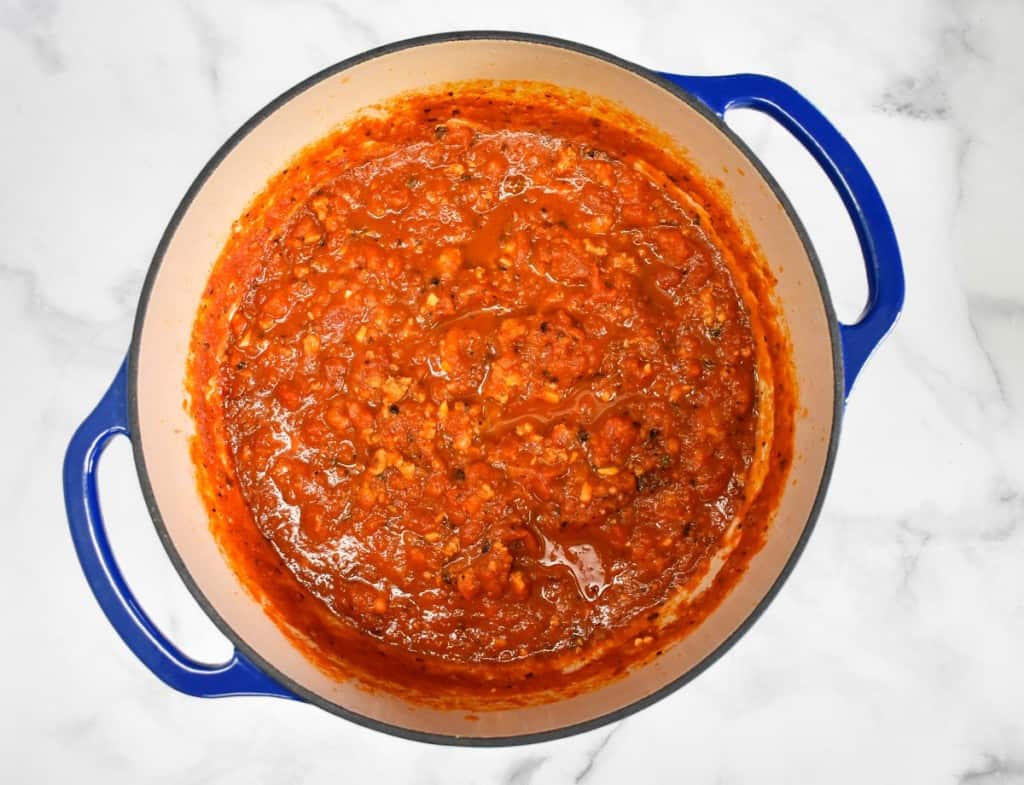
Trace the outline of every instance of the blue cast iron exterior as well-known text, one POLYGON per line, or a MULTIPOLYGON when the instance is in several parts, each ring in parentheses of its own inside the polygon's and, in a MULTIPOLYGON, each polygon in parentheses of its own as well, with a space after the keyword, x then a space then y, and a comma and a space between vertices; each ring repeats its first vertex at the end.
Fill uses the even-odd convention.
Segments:
POLYGON ((68 447, 63 468, 64 499, 72 537, 83 572, 106 617, 129 648, 157 677, 176 690, 198 697, 256 695, 303 699, 368 727, 419 741, 472 746, 522 744, 562 737, 616 721, 667 695, 703 671, 737 640, 768 605, 795 564, 817 517, 833 461, 844 399, 867 358, 895 322, 904 301, 904 279, 896 237, 880 194, 854 150, 816 108, 789 85, 770 77, 748 74, 715 77, 657 74, 603 52, 571 42, 530 34, 495 32, 467 32, 429 36, 382 47, 328 68, 285 93, 258 113, 227 142, 202 171, 174 215, 156 253, 142 293, 131 352, 98 405, 76 431, 68 447), (656 82, 702 113, 732 139, 770 183, 797 228, 812 260, 832 325, 833 352, 842 356, 842 374, 836 366, 836 405, 830 449, 819 494, 802 537, 776 583, 743 625, 700 664, 651 696, 618 711, 581 724, 552 731, 504 738, 465 738, 412 731, 367 718, 316 696, 281 674, 249 647, 223 620, 189 577, 161 521, 133 430, 137 425, 133 378, 139 334, 153 280, 171 236, 192 199, 218 164, 248 132, 286 101, 321 80, 366 60, 404 48, 446 41, 473 39, 515 40, 559 46, 606 60, 656 82), (114 559, 103 524, 96 482, 97 465, 106 445, 118 434, 133 439, 140 480, 158 532, 172 560, 198 602, 237 648, 231 660, 219 665, 200 664, 184 654, 160 632, 136 601, 114 559), (856 324, 836 324, 816 256, 787 199, 764 168, 720 119, 729 108, 749 107, 767 113, 793 134, 816 159, 838 191, 855 226, 865 260, 869 292, 868 303, 856 324))

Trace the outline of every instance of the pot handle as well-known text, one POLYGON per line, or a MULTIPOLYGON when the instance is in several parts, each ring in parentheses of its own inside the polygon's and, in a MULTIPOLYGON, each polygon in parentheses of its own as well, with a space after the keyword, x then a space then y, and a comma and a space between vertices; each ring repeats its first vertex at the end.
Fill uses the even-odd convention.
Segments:
POLYGON ((112 553, 103 522, 97 491, 96 471, 101 453, 115 435, 129 435, 126 388, 127 359, 121 366, 103 398, 74 434, 66 452, 63 471, 65 505, 74 546, 87 581, 108 620, 125 643, 150 671, 175 690, 198 697, 218 697, 240 695, 269 695, 292 698, 296 697, 260 670, 238 651, 225 663, 214 665, 197 662, 186 656, 163 635, 139 605, 125 581, 112 553))
POLYGON ((867 304, 854 324, 839 324, 847 395, 868 357, 894 324, 903 306, 905 287, 903 269, 897 239, 882 197, 864 165, 851 146, 819 110, 788 84, 768 76, 753 74, 718 76, 686 76, 663 73, 664 77, 699 99, 717 115, 722 116, 731 108, 749 108, 765 113, 781 124, 808 150, 824 171, 838 192, 854 225, 865 261, 868 287, 867 304))

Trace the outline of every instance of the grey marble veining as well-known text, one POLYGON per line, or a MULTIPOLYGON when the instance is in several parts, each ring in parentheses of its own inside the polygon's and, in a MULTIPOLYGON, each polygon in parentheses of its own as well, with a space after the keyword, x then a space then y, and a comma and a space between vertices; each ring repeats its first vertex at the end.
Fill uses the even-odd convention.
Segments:
MULTIPOLYGON (((0 1, 0 347, 6 369, 0 417, 8 445, 0 456, 5 562, 0 578, 4 625, 0 779, 7 782, 307 783, 337 781, 510 785, 643 782, 1024 784, 1024 313, 1024 259, 1020 239, 1024 152, 1024 4, 1016 0, 878 2, 576 3, 269 2, 89 3, 0 1), (59 465, 70 433, 98 398, 123 357, 145 268, 167 220, 196 172, 226 136, 266 101, 310 73, 365 49, 411 35, 461 28, 522 29, 574 38, 651 66, 686 73, 764 72, 786 79, 821 106, 861 153, 888 202, 906 260, 908 299, 899 327, 867 366, 849 403, 833 484, 814 538, 779 599, 733 651, 683 691, 611 727, 559 742, 498 751, 437 748, 385 737, 302 705, 269 699, 197 700, 172 693, 135 662, 102 617, 81 576, 67 534, 59 488, 59 465)), ((126 444, 104 461, 101 480, 115 548, 143 604, 179 644, 200 657, 222 657, 227 646, 181 586, 149 526, 126 444)), ((731 120, 781 181, 812 233, 841 315, 856 314, 864 298, 863 275, 848 221, 806 154, 773 125, 741 115, 731 120)))

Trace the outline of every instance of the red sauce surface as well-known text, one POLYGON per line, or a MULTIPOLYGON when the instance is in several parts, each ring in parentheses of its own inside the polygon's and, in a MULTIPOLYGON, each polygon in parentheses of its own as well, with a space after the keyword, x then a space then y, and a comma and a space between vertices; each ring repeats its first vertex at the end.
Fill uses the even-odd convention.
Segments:
POLYGON ((642 138, 626 116, 601 118, 558 97, 466 89, 394 103, 385 115, 361 120, 302 153, 242 216, 218 264, 196 323, 189 381, 198 431, 195 453, 215 529, 229 559, 274 616, 323 668, 407 686, 429 676, 431 693, 523 690, 522 676, 543 691, 621 669, 699 621, 725 594, 760 545, 789 458, 791 401, 779 380, 766 412, 757 374, 785 377, 784 341, 772 324, 753 324, 749 303, 766 297, 764 278, 735 276, 730 268, 751 255, 711 190, 675 159, 642 138), (707 592, 662 616, 668 599, 701 580, 728 535, 737 545, 707 592), (569 663, 589 665, 571 678, 561 673, 569 663), (753 472, 758 460, 772 460, 775 470, 753 472))

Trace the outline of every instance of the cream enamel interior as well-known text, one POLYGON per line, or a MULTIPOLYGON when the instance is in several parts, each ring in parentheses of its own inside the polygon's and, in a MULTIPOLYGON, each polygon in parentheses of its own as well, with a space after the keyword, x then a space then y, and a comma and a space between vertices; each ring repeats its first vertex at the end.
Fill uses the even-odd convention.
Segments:
POLYGON ((593 56, 544 43, 516 40, 472 39, 428 43, 387 53, 322 79, 274 110, 228 153, 190 203, 170 241, 152 287, 137 346, 138 449, 142 451, 153 495, 168 536, 195 585, 229 627, 270 665, 322 699, 369 718, 412 731, 467 737, 502 737, 540 733, 591 720, 640 700, 692 669, 739 627, 776 581, 806 526, 826 465, 834 408, 833 360, 828 315, 810 260, 796 230, 773 191, 735 145, 714 124, 666 90, 627 69, 593 56), (466 79, 533 80, 548 82, 613 100, 672 136, 705 174, 720 178, 733 199, 736 213, 748 225, 778 279, 777 292, 790 329, 802 405, 808 413, 797 422, 795 458, 790 481, 765 548, 754 559, 746 576, 707 622, 652 663, 599 690, 549 705, 481 714, 469 720, 462 711, 442 711, 412 706, 393 696, 365 692, 352 683, 334 683, 309 664, 243 590, 212 537, 197 489, 187 441, 195 429, 182 404, 189 336, 203 288, 233 221, 257 192, 299 149, 323 136, 361 108, 403 92, 466 79))

